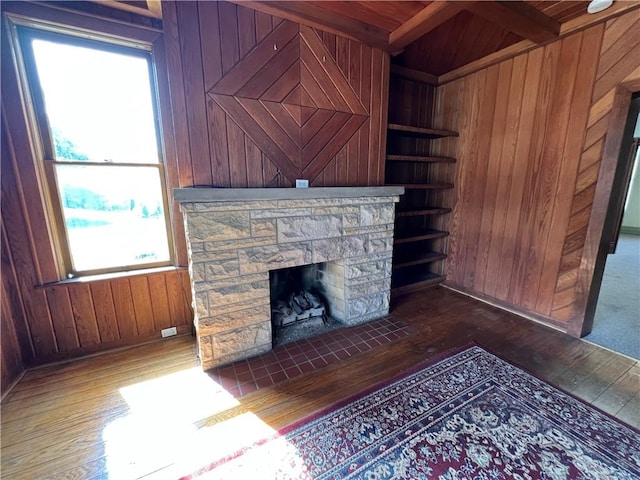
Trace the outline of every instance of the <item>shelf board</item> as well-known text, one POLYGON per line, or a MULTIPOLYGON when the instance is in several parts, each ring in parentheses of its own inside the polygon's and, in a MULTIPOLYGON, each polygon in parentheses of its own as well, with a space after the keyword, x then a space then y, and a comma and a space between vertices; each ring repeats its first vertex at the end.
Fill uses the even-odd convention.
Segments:
POLYGON ((397 211, 396 214, 397 217, 405 217, 416 216, 431 215, 446 214, 451 212, 451 208, 433 207, 425 207, 418 210, 411 210, 397 211))
POLYGON ((432 229, 428 229, 424 230, 407 232, 397 232, 398 234, 394 240, 394 244, 398 245, 399 244, 409 243, 424 240, 430 239, 443 238, 449 235, 449 232, 436 230, 432 229))
POLYGON ((455 163, 456 159, 451 157, 429 156, 400 155, 387 155, 386 158, 387 161, 400 161, 411 162, 434 163, 455 163))
POLYGON ((393 265, 393 269, 399 269, 424 264, 436 262, 447 258, 447 255, 443 253, 429 251, 416 255, 412 258, 408 256, 404 259, 401 255, 399 258, 394 258, 393 265))
POLYGON ((388 126, 388 130, 406 134, 416 135, 433 138, 452 137, 456 137, 460 135, 456 132, 442 129, 436 129, 428 128, 397 124, 389 123, 388 126))
POLYGON ((401 186, 407 189, 419 189, 438 190, 442 190, 449 189, 453 188, 453 184, 443 183, 430 183, 420 184, 407 183, 403 184, 386 184, 386 186, 401 186))
POLYGON ((435 273, 424 272, 416 275, 406 276, 395 275, 392 278, 392 284, 391 293, 396 296, 408 293, 425 288, 437 285, 446 279, 446 277, 435 273))

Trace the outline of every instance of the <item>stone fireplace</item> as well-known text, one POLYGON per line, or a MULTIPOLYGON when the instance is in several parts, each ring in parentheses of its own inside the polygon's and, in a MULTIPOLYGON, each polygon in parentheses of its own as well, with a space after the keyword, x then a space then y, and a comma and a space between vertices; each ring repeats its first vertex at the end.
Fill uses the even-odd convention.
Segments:
POLYGON ((269 272, 284 268, 323 263, 321 275, 325 293, 329 300, 332 317, 347 325, 357 324, 387 315, 389 307, 395 204, 404 191, 402 187, 328 187, 303 189, 285 188, 255 189, 192 188, 176 189, 173 193, 183 212, 189 252, 189 268, 195 315, 194 319, 202 367, 206 369, 266 352, 272 348, 272 329, 269 272))

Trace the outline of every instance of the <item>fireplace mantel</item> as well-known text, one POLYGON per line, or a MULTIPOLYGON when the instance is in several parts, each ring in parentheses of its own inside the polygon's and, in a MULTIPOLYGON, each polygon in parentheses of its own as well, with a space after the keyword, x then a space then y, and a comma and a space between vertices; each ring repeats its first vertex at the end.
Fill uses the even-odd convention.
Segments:
POLYGON ((174 189, 174 199, 180 203, 193 202, 227 202, 273 200, 316 199, 396 196, 404 194, 404 187, 394 186, 383 186, 381 187, 323 187, 301 188, 226 188, 204 187, 180 188, 174 189))
POLYGON ((323 264, 322 274, 331 306, 331 317, 349 326, 387 315, 389 307, 395 211, 395 204, 404 192, 404 187, 242 188, 184 188, 174 190, 174 199, 179 202, 184 218, 189 257, 189 269, 194 306, 194 321, 202 366, 206 369, 266 352, 272 348, 272 334, 269 271, 312 264, 323 264))

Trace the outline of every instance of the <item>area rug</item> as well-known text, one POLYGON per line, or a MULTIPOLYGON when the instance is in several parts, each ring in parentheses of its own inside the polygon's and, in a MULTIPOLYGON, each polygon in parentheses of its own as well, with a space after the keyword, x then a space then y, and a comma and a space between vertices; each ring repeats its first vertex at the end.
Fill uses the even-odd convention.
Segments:
POLYGON ((274 436, 225 458, 220 459, 183 478, 230 479, 438 479, 443 480, 466 479, 640 479, 640 433, 477 346, 472 346, 428 366, 406 374, 402 377, 296 424, 274 436))

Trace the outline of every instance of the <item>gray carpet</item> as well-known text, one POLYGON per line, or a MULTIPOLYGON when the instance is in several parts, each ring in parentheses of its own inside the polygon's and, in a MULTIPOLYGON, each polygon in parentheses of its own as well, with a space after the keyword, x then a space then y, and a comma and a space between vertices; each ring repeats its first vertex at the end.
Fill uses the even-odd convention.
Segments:
POLYGON ((602 284, 595 315, 592 332, 583 339, 640 360, 640 236, 621 233, 616 253, 608 256, 606 263, 602 284))

